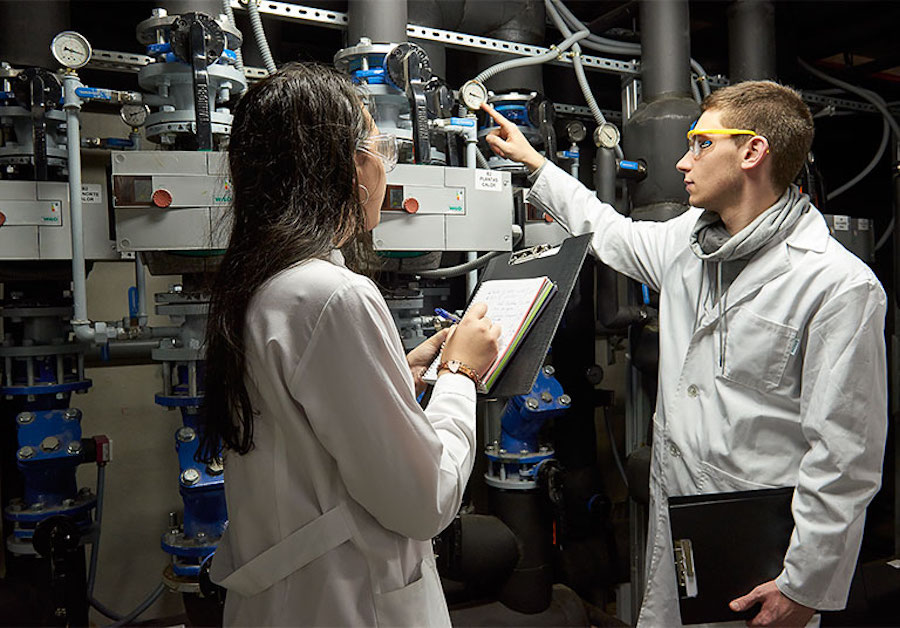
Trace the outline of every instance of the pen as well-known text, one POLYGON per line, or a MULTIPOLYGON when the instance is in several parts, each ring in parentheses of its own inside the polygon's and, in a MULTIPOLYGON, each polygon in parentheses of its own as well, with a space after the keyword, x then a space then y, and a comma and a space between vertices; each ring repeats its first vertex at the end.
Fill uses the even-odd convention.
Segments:
POLYGON ((454 323, 460 323, 460 318, 449 312, 441 308, 435 308, 434 313, 440 317, 450 321, 454 323))

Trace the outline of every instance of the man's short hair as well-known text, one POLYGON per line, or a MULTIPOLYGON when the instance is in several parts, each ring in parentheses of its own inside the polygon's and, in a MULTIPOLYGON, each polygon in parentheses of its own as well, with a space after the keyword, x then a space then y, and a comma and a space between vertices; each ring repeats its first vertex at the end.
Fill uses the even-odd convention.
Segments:
MULTIPOLYGON (((777 192, 782 192, 793 182, 802 168, 812 144, 814 129, 812 115, 798 93, 790 88, 771 81, 746 81, 716 90, 705 98, 701 106, 703 111, 714 110, 721 112, 721 120, 726 127, 752 130, 768 140, 773 161, 772 179, 777 192)), ((748 138, 744 136, 733 138, 738 142, 746 142, 748 138)))

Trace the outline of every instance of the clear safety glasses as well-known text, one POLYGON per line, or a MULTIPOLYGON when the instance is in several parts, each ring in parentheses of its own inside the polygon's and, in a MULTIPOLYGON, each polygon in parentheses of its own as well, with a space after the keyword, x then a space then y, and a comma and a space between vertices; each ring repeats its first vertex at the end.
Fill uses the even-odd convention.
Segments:
POLYGON ((690 129, 687 134, 687 141, 688 149, 692 154, 696 158, 700 157, 703 150, 709 148, 712 144, 712 140, 704 136, 714 135, 723 136, 758 135, 755 131, 743 129, 690 129))
POLYGON ((392 134, 379 134, 370 136, 360 143, 357 150, 378 158, 383 162, 385 173, 391 172, 395 167, 398 161, 400 149, 398 138, 392 134))

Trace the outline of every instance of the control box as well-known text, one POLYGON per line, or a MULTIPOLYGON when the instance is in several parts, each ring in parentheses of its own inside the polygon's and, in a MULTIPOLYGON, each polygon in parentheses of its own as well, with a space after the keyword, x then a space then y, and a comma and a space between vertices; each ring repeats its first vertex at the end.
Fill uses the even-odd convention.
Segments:
POLYGON ((470 168, 399 164, 388 176, 386 192, 381 214, 381 223, 372 231, 375 250, 397 251, 512 251, 513 195, 510 173, 470 168))

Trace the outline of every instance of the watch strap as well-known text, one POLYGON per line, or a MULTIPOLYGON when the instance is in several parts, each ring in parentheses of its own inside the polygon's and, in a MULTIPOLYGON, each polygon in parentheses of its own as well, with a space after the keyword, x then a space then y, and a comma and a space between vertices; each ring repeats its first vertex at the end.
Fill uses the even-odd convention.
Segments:
POLYGON ((451 369, 449 365, 450 361, 445 360, 440 363, 437 368, 438 374, 441 370, 445 369, 465 375, 475 383, 476 389, 482 386, 481 380, 477 372, 471 367, 461 362, 455 360, 457 369, 451 369))

